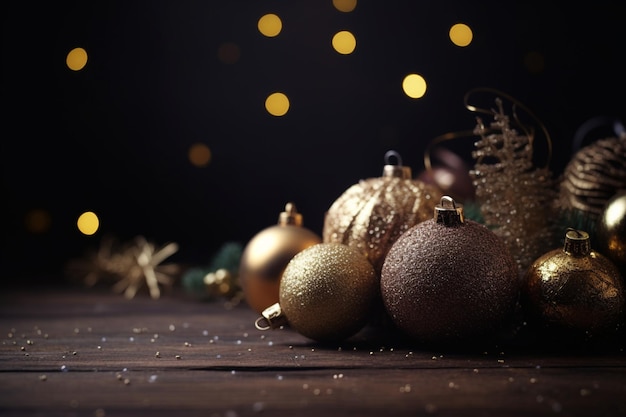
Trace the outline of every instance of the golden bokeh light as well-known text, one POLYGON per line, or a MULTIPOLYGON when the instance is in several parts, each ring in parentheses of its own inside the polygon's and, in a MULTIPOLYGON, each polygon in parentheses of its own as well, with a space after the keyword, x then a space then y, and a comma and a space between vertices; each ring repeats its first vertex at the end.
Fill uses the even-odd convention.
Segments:
POLYGON ((99 220, 97 216, 94 212, 89 211, 82 213, 79 217, 77 221, 77 226, 80 232, 86 235, 92 235, 96 233, 99 227, 99 220))
POLYGON ((274 37, 280 34, 282 27, 282 22, 280 18, 275 14, 266 14, 259 19, 257 25, 259 32, 268 37, 274 37))
POLYGON ((332 39, 332 46, 338 53, 346 55, 346 54, 350 54, 355 50, 356 46, 356 38, 351 32, 347 31, 340 31, 335 34, 332 39))
POLYGON ((338 11, 345 12, 351 12, 356 8, 357 4, 357 0, 333 0, 333 5, 338 11))
POLYGON ((210 148, 206 145, 202 143, 194 143, 190 148, 188 153, 188 157, 192 165, 199 167, 205 167, 210 163, 212 154, 210 148))
POLYGON ((288 97, 284 94, 280 92, 275 92, 268 96, 265 102, 265 108, 271 115, 276 116, 283 116, 288 112, 290 105, 288 97))
POLYGON ((50 228, 51 222, 51 218, 50 213, 42 209, 33 209, 26 213, 25 218, 25 227, 29 232, 37 234, 47 232, 50 228))
POLYGON ((421 75, 413 73, 414 74, 409 74, 403 79, 402 86, 404 92, 408 97, 416 99, 423 97, 426 92, 427 86, 425 79, 421 75))
POLYGON ((87 62, 88 56, 87 58, 87 53, 85 49, 79 47, 71 50, 67 55, 66 60, 66 64, 71 70, 76 71, 82 70, 85 66, 87 62))
POLYGON ((449 31, 449 37, 453 44, 461 47, 465 47, 469 45, 472 41, 473 37, 473 33, 471 29, 468 25, 461 23, 457 23, 452 26, 449 31))

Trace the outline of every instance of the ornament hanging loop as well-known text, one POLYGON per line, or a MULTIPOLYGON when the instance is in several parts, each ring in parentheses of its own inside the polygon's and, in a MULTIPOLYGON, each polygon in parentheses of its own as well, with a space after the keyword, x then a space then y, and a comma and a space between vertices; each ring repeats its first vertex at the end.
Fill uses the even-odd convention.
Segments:
POLYGON ((293 202, 287 202, 285 208, 285 210, 279 214, 279 218, 278 223, 280 225, 287 225, 302 226, 303 222, 302 214, 298 213, 296 206, 293 202))
POLYGON ((563 251, 569 255, 576 257, 582 257, 587 256, 591 252, 590 239, 589 235, 587 232, 579 230, 572 228, 568 228, 565 237, 564 247, 563 251))
POLYGON ((475 136, 474 130, 464 130, 466 131, 452 132, 446 133, 439 136, 434 139, 429 143, 428 143, 424 152, 424 166, 426 171, 432 171, 431 151, 435 146, 442 142, 455 139, 466 137, 470 137, 475 136))
POLYGON ((446 226, 458 226, 464 224, 464 214, 462 205, 457 205, 455 201, 449 196, 443 196, 440 201, 440 204, 435 207, 434 216, 435 221, 446 226))
POLYGON ((276 303, 262 311, 262 316, 255 320, 255 327, 259 330, 265 331, 266 330, 278 328, 283 326, 287 324, 287 320, 285 316, 279 303, 276 303))
POLYGON ((405 179, 411 179, 412 175, 412 172, 410 167, 402 165, 402 159, 400 155, 396 150, 390 150, 386 152, 384 157, 385 163, 382 176, 387 178, 394 177, 405 179), (392 164, 390 160, 395 157, 396 164, 392 164))
POLYGON ((470 95, 481 92, 492 93, 498 96, 497 103, 501 108, 501 98, 508 100, 512 105, 512 109, 514 121, 529 139, 529 146, 533 149, 534 145, 535 133, 531 126, 530 130, 526 124, 522 123, 517 114, 516 108, 521 108, 526 114, 530 116, 541 129, 546 140, 547 152, 546 161, 544 167, 548 167, 552 158, 552 141, 550 135, 545 126, 537 116, 531 110, 518 100, 507 94, 499 90, 487 87, 479 87, 468 90, 464 96, 464 106, 471 112, 487 114, 493 116, 496 111, 475 106, 469 103, 470 95))
POLYGON ((396 165, 402 166, 402 159, 400 155, 397 151, 393 150, 390 150, 386 152, 384 158, 386 166, 387 164, 391 164, 391 158, 395 158, 396 160, 396 165))
POLYGON ((607 116, 596 116, 583 123, 575 132, 572 142, 572 154, 574 154, 581 150, 585 145, 585 141, 590 138, 590 133, 594 130, 598 128, 611 125, 613 133, 617 138, 626 139, 626 128, 621 120, 612 118, 607 116))

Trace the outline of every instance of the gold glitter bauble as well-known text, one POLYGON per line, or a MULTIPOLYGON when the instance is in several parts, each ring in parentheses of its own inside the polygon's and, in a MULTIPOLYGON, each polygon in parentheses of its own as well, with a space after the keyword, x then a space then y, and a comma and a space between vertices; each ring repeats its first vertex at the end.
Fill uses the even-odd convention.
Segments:
POLYGON ((625 301, 624 285, 616 266, 607 258, 591 248, 589 234, 583 231, 571 229, 566 232, 564 246, 548 252, 537 259, 526 273, 524 293, 524 307, 532 326, 541 332, 545 331, 548 338, 558 340, 596 340, 616 335, 623 324, 624 305, 625 301))
POLYGON ((303 335, 316 341, 340 341, 353 335, 363 328, 369 319, 372 308, 379 295, 379 286, 377 277, 371 264, 361 252, 352 247, 337 243, 321 243, 309 247, 296 255, 287 265, 280 283, 279 304, 290 326, 303 335))
POLYGON ((385 156, 386 162, 382 177, 371 178, 362 180, 348 188, 330 207, 325 216, 322 236, 324 243, 342 243, 356 248, 366 255, 379 276, 387 251, 401 234, 418 223, 431 218, 433 210, 442 193, 434 186, 411 178, 411 168, 402 166, 399 155, 391 150, 385 156), (389 158, 394 156, 399 160, 397 165, 389 164, 389 158))
POLYGON ((456 205, 453 199, 445 195, 435 210, 435 217, 416 225, 403 234, 390 249, 383 266, 381 278, 381 296, 391 319, 401 331, 417 342, 444 347, 458 347, 461 340, 464 347, 494 339, 513 316, 517 308, 521 284, 516 263, 502 240, 482 224, 464 218, 462 207, 456 205))
POLYGON ((623 279, 626 279, 626 191, 617 194, 609 200, 600 215, 596 230, 598 251, 613 261, 620 270, 623 279))
POLYGON ((278 223, 259 232, 249 241, 243 251, 239 268, 239 280, 246 301, 251 308, 260 313, 266 308, 278 302, 280 281, 284 270, 288 263, 297 253, 310 246, 321 242, 321 237, 310 230, 302 226, 302 216, 298 213, 293 203, 287 203, 285 211, 280 213, 278 223))

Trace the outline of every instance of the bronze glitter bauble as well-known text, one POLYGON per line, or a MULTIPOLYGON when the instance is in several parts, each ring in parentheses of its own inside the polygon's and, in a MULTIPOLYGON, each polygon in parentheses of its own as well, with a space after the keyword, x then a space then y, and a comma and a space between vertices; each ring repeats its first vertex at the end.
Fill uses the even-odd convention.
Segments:
POLYGON ((402 165, 399 155, 394 151, 389 151, 385 156, 386 161, 382 177, 371 178, 360 181, 350 187, 334 201, 325 215, 322 236, 324 243, 342 243, 356 248, 366 255, 379 276, 386 253, 399 236, 411 227, 422 221, 429 219, 438 200, 442 194, 440 190, 434 186, 411 178, 411 169, 402 165), (389 158, 395 157, 399 160, 397 165, 390 164, 389 158))
POLYGON ((598 251, 614 262, 620 271, 623 279, 626 279, 626 190, 615 195, 609 200, 601 213, 596 227, 597 245, 598 251))
POLYGON ((435 210, 435 217, 421 223, 409 229, 394 243, 384 262, 381 278, 381 293, 383 301, 391 319, 401 331, 414 340, 422 343, 444 347, 461 347, 460 341, 467 342, 467 346, 493 339, 506 325, 517 309, 521 284, 516 263, 502 240, 481 224, 464 218, 462 207, 457 205, 450 197, 444 196, 435 210))
POLYGON ((321 237, 303 226, 302 214, 298 213, 293 203, 287 203, 284 211, 280 213, 278 223, 259 232, 248 242, 242 253, 239 269, 239 283, 244 293, 245 300, 251 308, 260 313, 265 309, 278 301, 280 281, 284 270, 288 263, 297 253, 310 246, 321 242, 321 237))
POLYGON ((339 341, 350 337, 363 328, 369 319, 372 307, 379 294, 378 279, 372 266, 365 256, 355 248, 337 243, 321 243, 309 247, 294 256, 285 269, 280 285, 279 304, 290 326, 303 335, 311 339, 324 342, 339 341))
POLYGON ((607 258, 591 248, 589 234, 583 231, 571 229, 566 232, 564 247, 553 250, 539 257, 526 272, 523 303, 532 327, 546 334, 552 341, 573 339, 581 341, 610 338, 617 335, 623 325, 625 296, 623 283, 616 266, 607 258))

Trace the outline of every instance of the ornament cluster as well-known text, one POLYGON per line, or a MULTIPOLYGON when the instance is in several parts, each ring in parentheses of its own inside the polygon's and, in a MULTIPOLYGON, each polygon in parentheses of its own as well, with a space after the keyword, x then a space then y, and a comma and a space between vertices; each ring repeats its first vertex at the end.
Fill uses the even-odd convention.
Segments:
MULTIPOLYGON (((328 207, 320 236, 303 227, 301 219, 287 224, 282 221, 256 235, 245 248, 239 269, 242 288, 250 306, 260 314, 254 325, 261 330, 290 327, 310 339, 321 342, 336 342, 351 338, 368 326, 395 333, 413 344, 455 349, 510 340, 529 330, 556 343, 612 341, 622 338, 626 312, 626 290, 624 282, 626 205, 625 136, 602 140, 574 156, 563 176, 555 179, 546 166, 534 166, 534 132, 530 129, 516 130, 504 108, 499 98, 490 125, 477 118, 474 166, 466 173, 474 188, 467 203, 478 210, 469 219, 463 203, 456 200, 428 174, 414 177, 395 150, 386 153, 382 176, 364 179, 348 188, 328 207), (573 221, 573 215, 585 220, 581 227, 573 221)), ((290 202, 285 209, 293 219, 296 207, 290 202)))
MULTIPOLYGON (((223 299, 230 308, 244 302, 260 315, 254 324, 261 330, 290 327, 307 338, 321 342, 336 342, 351 338, 367 327, 392 333, 418 345, 455 349, 512 341, 531 334, 538 340, 569 346, 599 342, 626 343, 626 134, 623 129, 614 136, 599 139, 576 151, 562 174, 555 178, 546 165, 537 167, 535 130, 521 123, 517 113, 507 114, 502 99, 497 96, 494 109, 486 110, 467 105, 468 109, 488 114, 494 119, 487 123, 477 116, 472 167, 452 153, 439 150, 439 158, 448 166, 430 167, 415 177, 396 151, 386 152, 381 176, 362 179, 345 190, 328 206, 320 235, 306 227, 293 201, 286 204, 276 223, 258 232, 245 246, 233 241, 225 244, 207 266, 187 268, 163 262, 179 250, 176 242, 159 247, 141 236, 121 247, 108 238, 97 252, 68 264, 68 273, 90 287, 105 281, 128 299, 146 288, 152 298, 159 299, 162 288, 171 288, 179 276, 186 292, 201 300, 223 299)), ((543 128, 551 152, 550 138, 543 128)))

